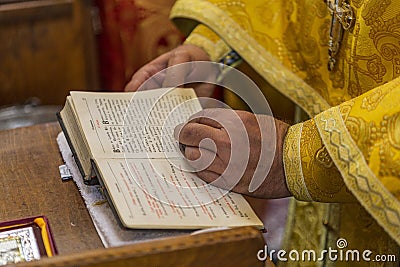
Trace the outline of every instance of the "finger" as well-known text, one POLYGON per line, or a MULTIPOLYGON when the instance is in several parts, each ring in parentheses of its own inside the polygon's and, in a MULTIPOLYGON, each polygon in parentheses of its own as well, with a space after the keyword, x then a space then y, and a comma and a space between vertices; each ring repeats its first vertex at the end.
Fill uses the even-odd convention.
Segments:
MULTIPOLYGON (((186 83, 185 86, 187 88, 192 88, 195 90, 196 94, 199 98, 200 101, 203 108, 211 108, 208 106, 204 106, 202 102, 202 98, 208 98, 212 97, 217 87, 215 84, 213 84, 206 82, 193 82, 191 83, 186 83)), ((191 77, 189 77, 186 82, 191 81, 196 79, 191 79, 191 77)))
POLYGON ((148 71, 144 69, 140 69, 134 74, 128 84, 125 86, 124 91, 131 92, 136 92, 139 88, 150 76, 148 71))
POLYGON ((218 122, 222 120, 216 120, 216 115, 218 114, 217 110, 221 112, 222 112, 223 109, 204 109, 189 117, 189 121, 194 123, 198 123, 210 126, 216 128, 220 128, 224 127, 218 122))
POLYGON ((188 163, 197 171, 208 170, 220 174, 225 170, 225 165, 221 159, 213 152, 209 150, 197 147, 186 146, 184 153, 185 157, 190 161, 188 163))
POLYGON ((229 180, 227 180, 224 176, 212 171, 207 170, 203 170, 196 173, 198 176, 200 178, 207 183, 220 188, 225 189, 231 189, 232 187, 230 184, 229 180))
POLYGON ((220 174, 207 170, 203 170, 196 173, 199 178, 208 183, 211 183, 218 179, 220 176, 220 174))
MULTIPOLYGON (((138 70, 132 77, 130 82, 126 85, 125 90, 126 91, 137 91, 143 84, 156 74, 163 70, 167 68, 168 64, 169 57, 171 56, 171 52, 168 52, 158 57, 149 63, 138 70)), ((158 88, 162 86, 162 81, 155 83, 152 84, 157 84, 157 89, 158 88)), ((141 89, 150 89, 153 85, 150 86, 150 82, 149 84, 147 84, 146 88, 140 88, 141 89)))
POLYGON ((225 131, 206 125, 202 124, 189 122, 185 124, 181 124, 175 127, 174 132, 174 137, 181 143, 188 146, 194 146, 199 147, 210 150, 216 152, 215 149, 216 149, 215 142, 228 138, 225 131), (203 140, 210 140, 209 142, 201 141, 203 140))
POLYGON ((189 74, 191 70, 191 64, 187 62, 191 62, 191 57, 189 53, 184 49, 177 49, 173 51, 171 56, 168 61, 168 67, 166 70, 166 76, 163 82, 162 87, 175 87, 180 86, 184 84, 186 80, 186 78, 189 74), (189 64, 182 64, 184 63, 188 63, 189 64))
POLYGON ((223 126, 217 121, 211 118, 203 117, 197 117, 190 119, 190 123, 196 123, 209 126, 214 128, 219 129, 223 128, 223 126))
POLYGON ((158 73, 158 67, 156 66, 145 66, 137 71, 132 77, 131 81, 126 85, 125 90, 126 91, 130 91, 134 92, 140 90, 159 88, 161 84, 161 82, 155 83, 154 82, 153 76, 158 73))
POLYGON ((231 109, 221 108, 207 108, 209 109, 204 109, 192 115, 189 119, 190 122, 195 122, 211 126, 217 128, 223 128, 224 126, 221 122, 227 123, 227 122, 236 124, 241 123, 241 120, 239 116, 235 111, 231 109))

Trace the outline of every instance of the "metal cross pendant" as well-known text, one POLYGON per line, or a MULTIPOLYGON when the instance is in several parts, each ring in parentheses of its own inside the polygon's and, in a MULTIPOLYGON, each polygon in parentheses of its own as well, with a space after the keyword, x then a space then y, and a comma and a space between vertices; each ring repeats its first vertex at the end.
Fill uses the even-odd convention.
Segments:
POLYGON ((328 70, 331 71, 334 69, 336 62, 336 55, 338 54, 340 47, 340 43, 343 37, 343 32, 350 29, 354 24, 355 19, 352 7, 348 3, 344 2, 347 0, 325 0, 325 1, 332 16, 331 19, 328 48, 329 59, 328 62, 328 70))

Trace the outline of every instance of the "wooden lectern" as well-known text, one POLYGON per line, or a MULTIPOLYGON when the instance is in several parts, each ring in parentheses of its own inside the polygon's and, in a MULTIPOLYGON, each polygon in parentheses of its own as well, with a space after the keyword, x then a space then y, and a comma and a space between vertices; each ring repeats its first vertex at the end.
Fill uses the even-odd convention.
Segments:
POLYGON ((59 255, 28 263, 21 263, 16 266, 208 266, 261 266, 265 264, 257 259, 257 251, 264 249, 264 240, 261 232, 255 228, 245 227, 199 234, 160 239, 138 243, 126 246, 104 249, 76 186, 72 181, 66 182, 61 182, 58 166, 63 163, 56 141, 57 134, 61 131, 57 123, 51 123, 10 130, 0 131, 0 219, 4 221, 40 215, 44 215, 49 219, 59 255))

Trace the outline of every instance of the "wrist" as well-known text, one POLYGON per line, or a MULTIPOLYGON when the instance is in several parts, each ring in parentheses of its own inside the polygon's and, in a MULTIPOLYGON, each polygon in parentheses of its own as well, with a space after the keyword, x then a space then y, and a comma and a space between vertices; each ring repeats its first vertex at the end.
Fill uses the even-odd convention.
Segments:
POLYGON ((275 170, 274 176, 279 178, 277 182, 277 186, 276 190, 279 195, 278 197, 287 197, 292 195, 287 185, 286 181, 286 177, 284 165, 284 151, 285 141, 287 134, 290 125, 282 121, 275 119, 276 133, 277 138, 276 149, 274 157, 273 169, 275 170))

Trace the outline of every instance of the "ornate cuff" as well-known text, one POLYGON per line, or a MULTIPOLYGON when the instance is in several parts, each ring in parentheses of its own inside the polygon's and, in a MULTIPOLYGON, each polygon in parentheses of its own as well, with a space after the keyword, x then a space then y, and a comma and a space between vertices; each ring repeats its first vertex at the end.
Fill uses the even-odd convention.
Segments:
POLYGON ((313 200, 306 186, 302 170, 300 148, 300 140, 302 132, 303 123, 299 123, 290 127, 285 138, 284 144, 284 148, 283 159, 286 179, 286 183, 289 190, 293 195, 296 199, 306 201, 313 201, 313 200))

